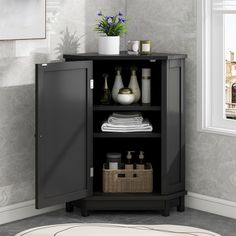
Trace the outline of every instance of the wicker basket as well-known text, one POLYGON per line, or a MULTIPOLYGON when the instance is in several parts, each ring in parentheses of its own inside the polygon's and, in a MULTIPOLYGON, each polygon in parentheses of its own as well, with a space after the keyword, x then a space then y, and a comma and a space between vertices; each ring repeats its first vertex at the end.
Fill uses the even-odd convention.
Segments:
POLYGON ((103 192, 111 193, 115 193, 122 192, 131 193, 135 192, 137 193, 152 192, 153 190, 153 170, 151 166, 152 165, 149 165, 149 169, 134 169, 130 170, 128 169, 110 170, 105 168, 105 166, 104 165, 103 172, 103 192))

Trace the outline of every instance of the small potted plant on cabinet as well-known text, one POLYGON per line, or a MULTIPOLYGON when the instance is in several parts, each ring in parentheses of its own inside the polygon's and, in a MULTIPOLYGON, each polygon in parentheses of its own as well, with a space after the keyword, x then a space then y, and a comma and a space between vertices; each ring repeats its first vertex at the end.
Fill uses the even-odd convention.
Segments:
POLYGON ((121 12, 120 11, 117 15, 111 16, 106 16, 101 13, 103 12, 99 12, 98 15, 100 18, 98 23, 96 26, 95 30, 102 35, 99 36, 98 48, 98 52, 99 54, 110 55, 114 55, 119 54, 120 50, 120 36, 125 33, 127 32, 126 18, 125 18, 121 12))

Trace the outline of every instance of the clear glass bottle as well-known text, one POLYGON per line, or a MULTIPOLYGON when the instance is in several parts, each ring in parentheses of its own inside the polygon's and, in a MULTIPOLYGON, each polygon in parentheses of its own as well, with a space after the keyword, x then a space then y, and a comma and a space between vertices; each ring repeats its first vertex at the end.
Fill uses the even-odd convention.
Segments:
POLYGON ((111 101, 111 95, 110 91, 108 87, 108 83, 107 80, 109 76, 108 74, 103 74, 104 80, 104 87, 102 93, 101 98, 100 100, 101 104, 105 105, 109 105, 111 101))

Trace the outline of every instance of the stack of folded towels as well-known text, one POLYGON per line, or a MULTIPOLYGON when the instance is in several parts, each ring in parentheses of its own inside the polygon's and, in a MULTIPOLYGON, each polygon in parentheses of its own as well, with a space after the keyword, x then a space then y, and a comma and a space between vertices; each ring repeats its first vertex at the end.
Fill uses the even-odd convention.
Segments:
POLYGON ((101 130, 104 132, 152 132, 153 128, 149 121, 146 119, 144 120, 141 114, 142 113, 113 113, 102 125, 101 130))

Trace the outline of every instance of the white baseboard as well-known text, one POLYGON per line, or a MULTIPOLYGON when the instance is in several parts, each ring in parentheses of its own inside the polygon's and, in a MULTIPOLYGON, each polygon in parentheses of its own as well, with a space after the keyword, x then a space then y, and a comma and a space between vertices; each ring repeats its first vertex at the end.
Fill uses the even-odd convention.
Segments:
POLYGON ((57 210, 63 208, 63 205, 57 205, 55 206, 42 209, 39 210, 35 209, 35 201, 33 200, 25 202, 15 204, 13 205, 2 207, 0 209, 0 225, 23 219, 34 216, 57 210))
MULTIPOLYGON (((236 219, 236 202, 229 201, 203 195, 189 192, 187 196, 185 201, 186 207, 211 213, 231 218, 236 219)), ((63 205, 58 205, 39 210, 35 209, 35 200, 24 202, 0 208, 0 225, 27 218, 61 209, 65 206, 63 205)))
POLYGON ((229 201, 217 198, 207 196, 199 194, 189 192, 187 196, 186 195, 186 200, 185 202, 186 206, 190 208, 207 212, 227 217, 231 218, 236 219, 236 202, 229 201))

